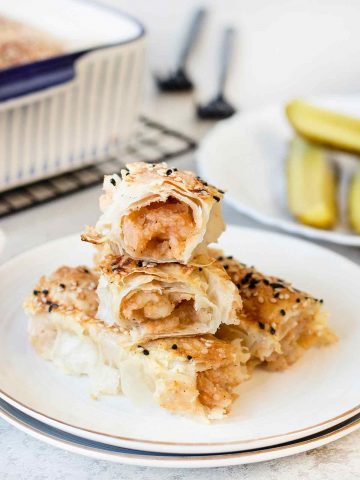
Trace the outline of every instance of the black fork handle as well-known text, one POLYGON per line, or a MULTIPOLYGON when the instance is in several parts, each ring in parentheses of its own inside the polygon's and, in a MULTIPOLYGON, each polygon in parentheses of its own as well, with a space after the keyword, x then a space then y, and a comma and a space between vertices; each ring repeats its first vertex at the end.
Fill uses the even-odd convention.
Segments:
POLYGON ((195 44, 203 25, 207 10, 203 8, 199 8, 195 13, 192 19, 188 30, 186 34, 184 43, 180 53, 178 64, 177 68, 180 69, 184 68, 192 49, 195 44))
POLYGON ((218 83, 218 87, 217 91, 218 97, 222 97, 224 94, 228 74, 234 47, 235 33, 236 35, 235 28, 229 27, 224 30, 221 43, 220 50, 220 63, 218 83))

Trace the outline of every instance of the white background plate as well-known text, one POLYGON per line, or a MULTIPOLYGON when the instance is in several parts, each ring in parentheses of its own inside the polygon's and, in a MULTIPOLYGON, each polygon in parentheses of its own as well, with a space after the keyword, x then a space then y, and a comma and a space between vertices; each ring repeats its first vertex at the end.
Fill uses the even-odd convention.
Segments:
POLYGON ((325 305, 332 313, 330 322, 340 337, 338 344, 327 348, 310 350, 299 362, 286 372, 280 373, 255 372, 253 379, 241 386, 240 395, 231 414, 227 419, 208 425, 169 414, 156 407, 138 408, 131 405, 127 399, 106 397, 99 401, 92 401, 88 395, 86 378, 68 377, 58 372, 34 353, 28 343, 26 333, 26 320, 21 308, 22 299, 32 289, 37 278, 42 274, 51 271, 61 264, 89 263, 92 252, 89 246, 81 243, 77 236, 67 237, 44 245, 17 257, 0 268, 2 287, 0 293, 0 396, 21 410, 47 423, 84 437, 129 448, 162 452, 189 453, 213 453, 257 448, 300 438, 325 429, 357 413, 360 409, 359 355, 360 335, 359 313, 360 309, 360 269, 345 258, 312 244, 285 236, 230 226, 221 239, 221 245, 230 254, 265 271, 291 280, 300 288, 309 290, 316 296, 325 300, 325 305))
MULTIPOLYGON (((350 232, 345 225, 341 225, 334 230, 321 230, 303 225, 296 221, 288 211, 286 204, 285 169, 288 141, 294 136, 284 112, 285 104, 245 113, 241 113, 230 119, 219 123, 203 140, 197 154, 200 173, 204 179, 226 190, 226 201, 239 211, 263 223, 281 228, 291 232, 318 239, 346 245, 360 246, 360 236, 350 232)), ((332 97, 324 99, 312 99, 311 103, 340 112, 360 117, 360 96, 349 96, 347 97, 332 97)))
POLYGON ((22 431, 41 441, 62 449, 87 456, 96 459, 131 465, 167 468, 204 468, 237 465, 267 461, 308 451, 339 439, 351 433, 359 428, 360 422, 357 416, 326 432, 321 432, 310 438, 300 440, 284 445, 275 446, 268 449, 237 452, 217 455, 197 456, 162 456, 157 453, 151 454, 139 451, 130 451, 111 446, 89 441, 80 437, 71 436, 61 431, 56 431, 46 425, 36 421, 30 417, 25 416, 20 412, 3 402, 0 406, 0 417, 22 431))

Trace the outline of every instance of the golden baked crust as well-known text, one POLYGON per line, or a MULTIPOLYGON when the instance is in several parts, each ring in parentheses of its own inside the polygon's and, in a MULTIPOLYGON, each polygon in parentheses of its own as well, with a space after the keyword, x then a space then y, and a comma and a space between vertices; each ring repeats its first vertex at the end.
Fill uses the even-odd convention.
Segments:
POLYGON ((34 310, 40 313, 57 309, 63 310, 67 312, 74 310, 79 310, 84 314, 91 317, 95 317, 98 307, 98 302, 96 294, 96 290, 98 283, 98 276, 89 268, 85 266, 71 267, 63 266, 59 268, 49 277, 42 276, 33 291, 33 295, 27 300, 34 310))
POLYGON ((252 356, 251 362, 255 365, 261 363, 268 368, 281 370, 293 363, 300 357, 305 349, 313 345, 331 344, 336 340, 336 336, 327 325, 327 315, 322 308, 323 301, 297 289, 289 283, 282 279, 262 274, 253 267, 248 267, 229 256, 220 255, 216 256, 223 265, 232 280, 238 288, 243 301, 243 308, 239 316, 240 322, 238 326, 222 326, 216 335, 225 339, 236 338, 242 338, 249 349, 252 356))
POLYGON ((37 29, 8 18, 0 16, 0 69, 9 68, 21 64, 43 59, 63 53, 63 48, 60 43, 49 35, 37 29))

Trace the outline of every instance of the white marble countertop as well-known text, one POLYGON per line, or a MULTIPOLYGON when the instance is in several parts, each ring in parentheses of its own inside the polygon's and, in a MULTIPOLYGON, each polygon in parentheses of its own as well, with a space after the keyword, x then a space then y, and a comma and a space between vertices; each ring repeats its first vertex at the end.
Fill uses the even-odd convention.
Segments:
MULTIPOLYGON (((249 480, 266 478, 267 480, 298 479, 325 480, 342 478, 348 480, 360 478, 360 430, 336 442, 313 451, 287 458, 263 463, 235 467, 199 470, 166 470, 150 468, 124 466, 103 461, 98 461, 54 448, 30 437, 0 419, 0 479, 5 480, 40 480, 44 479, 63 480, 70 478, 78 480, 94 478, 104 480, 110 479, 175 480, 191 479, 195 478, 211 480, 240 479, 249 480)), ((64 235, 81 231, 84 225, 93 223, 98 215, 97 203, 100 187, 96 187, 77 194, 17 215, 0 220, 0 228, 5 232, 6 238, 5 250, 0 258, 2 262, 23 251, 47 241, 64 235)), ((199 139, 211 125, 196 123, 193 114, 193 99, 188 95, 160 97, 151 92, 147 97, 145 112, 149 117, 162 121, 199 139)), ((263 227, 225 205, 224 214, 226 222, 249 226, 263 227)), ((360 264, 360 249, 329 245, 325 245, 332 249, 360 264)), ((189 156, 176 161, 178 168, 193 166, 193 158, 189 156)))

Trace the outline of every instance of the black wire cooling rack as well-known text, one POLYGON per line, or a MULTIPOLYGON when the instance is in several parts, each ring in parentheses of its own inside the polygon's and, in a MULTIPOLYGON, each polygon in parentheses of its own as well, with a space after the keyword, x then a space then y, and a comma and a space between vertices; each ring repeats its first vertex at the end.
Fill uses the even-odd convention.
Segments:
POLYGON ((111 158, 96 164, 84 167, 73 171, 0 193, 0 218, 34 207, 77 192, 101 183, 105 174, 118 173, 125 164, 137 161, 143 161, 151 163, 157 163, 174 159, 195 149, 197 143, 187 136, 150 119, 142 116, 139 120, 133 138, 119 159, 111 158))

